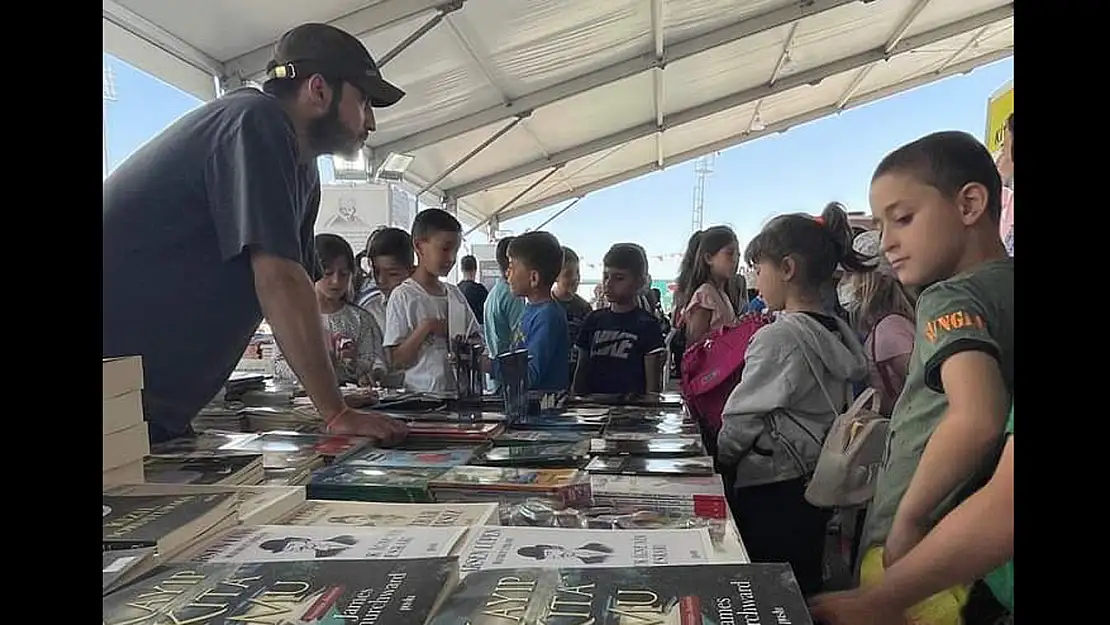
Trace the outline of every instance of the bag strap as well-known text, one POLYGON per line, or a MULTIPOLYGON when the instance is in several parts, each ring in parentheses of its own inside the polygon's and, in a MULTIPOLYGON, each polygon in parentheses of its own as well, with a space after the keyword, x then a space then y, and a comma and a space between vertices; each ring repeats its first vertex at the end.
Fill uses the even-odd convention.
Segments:
POLYGON ((891 400, 897 399, 894 395, 894 386, 889 379, 887 370, 884 368, 883 363, 879 362, 877 358, 877 341, 875 331, 886 317, 884 317, 875 325, 871 335, 871 357, 880 376, 883 387, 882 391, 887 398, 891 400))
POLYGON ((787 320, 786 325, 787 329, 795 339, 798 344, 799 349, 806 363, 813 375, 822 393, 825 397, 834 415, 839 416, 843 410, 837 407, 822 380, 822 376, 808 356, 804 341, 797 334, 794 329, 787 320))

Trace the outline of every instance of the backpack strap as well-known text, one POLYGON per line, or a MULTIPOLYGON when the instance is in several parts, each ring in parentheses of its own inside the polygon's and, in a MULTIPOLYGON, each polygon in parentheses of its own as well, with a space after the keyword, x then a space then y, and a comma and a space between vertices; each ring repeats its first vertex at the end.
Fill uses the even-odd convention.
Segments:
POLYGON ((877 358, 876 331, 878 327, 890 314, 881 319, 876 324, 871 334, 871 358, 879 374, 883 388, 881 389, 885 397, 893 401, 897 399, 894 393, 894 386, 889 377, 888 372, 883 363, 879 362, 877 358))
MULTIPOLYGON (((822 376, 809 357, 806 350, 804 341, 797 334, 795 329, 788 322, 785 324, 787 329, 796 340, 802 356, 813 375, 822 393, 825 397, 835 417, 841 414, 843 408, 838 408, 829 393, 822 380, 822 376)), ((846 396, 850 397, 851 393, 846 396)))

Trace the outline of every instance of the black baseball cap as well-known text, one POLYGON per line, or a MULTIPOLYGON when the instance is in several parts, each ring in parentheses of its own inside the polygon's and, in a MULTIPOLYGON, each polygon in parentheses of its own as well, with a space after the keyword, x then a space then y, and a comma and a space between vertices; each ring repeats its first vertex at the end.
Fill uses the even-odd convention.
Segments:
POLYGON ((307 23, 296 27, 284 34, 275 46, 274 57, 267 66, 267 80, 283 80, 318 73, 328 77, 345 81, 360 89, 367 97, 371 106, 377 108, 388 107, 399 101, 406 94, 403 90, 384 80, 377 65, 364 45, 353 35, 328 24, 318 23, 307 23))

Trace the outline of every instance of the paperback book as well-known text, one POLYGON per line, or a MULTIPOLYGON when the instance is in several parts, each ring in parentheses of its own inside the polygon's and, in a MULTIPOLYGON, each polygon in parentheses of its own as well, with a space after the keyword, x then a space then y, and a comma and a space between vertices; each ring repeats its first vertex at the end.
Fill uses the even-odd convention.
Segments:
POLYGON ((480 570, 538 567, 636 567, 708 564, 714 551, 707 529, 651 530, 598 530, 551 528, 490 526, 474 528, 460 554, 460 572, 466 574, 480 570))
POLYGON ((433 625, 693 625, 813 625, 805 602, 788 564, 706 564, 691 566, 597 568, 575 567, 568 563, 562 568, 521 568, 509 570, 482 570, 467 575, 445 602, 432 621, 433 625))
POLYGON ((154 574, 109 595, 103 599, 103 625, 122 625, 174 623, 204 625, 340 625, 353 623, 387 625, 425 625, 457 579, 456 560, 451 557, 401 560, 309 560, 197 565, 179 564, 163 568, 154 574))
POLYGON ((465 533, 467 528, 455 527, 347 527, 269 525, 234 528, 212 541, 189 560, 199 563, 259 562, 291 560, 360 560, 447 557, 465 533))
POLYGON ((342 527, 347 526, 369 527, 380 526, 412 526, 431 527, 484 525, 494 521, 498 505, 491 503, 465 503, 419 504, 318 501, 305 502, 280 522, 284 525, 324 526, 342 527))

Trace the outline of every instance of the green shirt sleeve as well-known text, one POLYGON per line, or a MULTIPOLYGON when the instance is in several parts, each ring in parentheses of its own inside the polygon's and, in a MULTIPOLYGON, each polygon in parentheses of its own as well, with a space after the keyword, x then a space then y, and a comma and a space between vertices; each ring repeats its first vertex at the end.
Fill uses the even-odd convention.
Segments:
POLYGON ((1006 434, 1013 435, 1014 415, 1013 407, 1012 405, 1008 419, 1005 430, 1006 434))
POLYGON ((918 299, 915 348, 920 350, 919 358, 925 367, 925 384, 933 390, 942 394, 941 367, 948 358, 963 351, 980 350, 999 358, 1001 351, 999 344, 991 335, 987 315, 981 302, 963 283, 941 282, 926 289, 918 299))

